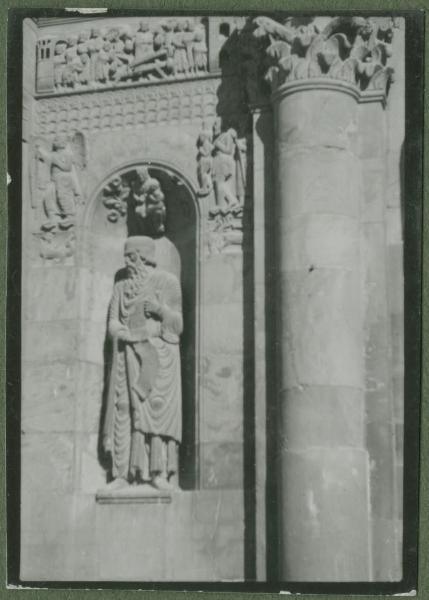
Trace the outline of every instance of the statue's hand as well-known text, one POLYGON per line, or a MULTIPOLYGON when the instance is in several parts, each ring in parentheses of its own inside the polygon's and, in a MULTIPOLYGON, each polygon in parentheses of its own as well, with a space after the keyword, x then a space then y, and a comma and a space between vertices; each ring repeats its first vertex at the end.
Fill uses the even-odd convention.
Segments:
POLYGON ((124 327, 125 328, 120 329, 117 334, 117 339, 123 342, 132 342, 133 340, 130 332, 129 329, 124 327))
POLYGON ((112 439, 111 441, 110 437, 105 436, 103 442, 103 448, 106 453, 112 452, 113 448, 112 439))
POLYGON ((157 318, 162 318, 162 307, 160 303, 156 301, 150 300, 146 300, 144 303, 144 310, 147 317, 154 316, 159 317, 157 318))

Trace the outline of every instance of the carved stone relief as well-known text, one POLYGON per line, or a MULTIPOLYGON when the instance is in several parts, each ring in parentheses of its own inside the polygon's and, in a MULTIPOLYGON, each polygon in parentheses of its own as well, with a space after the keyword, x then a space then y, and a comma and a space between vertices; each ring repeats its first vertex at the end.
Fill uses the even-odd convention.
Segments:
POLYGON ((82 186, 82 176, 85 172, 87 152, 85 138, 81 133, 76 132, 71 139, 63 135, 57 136, 52 143, 39 137, 33 140, 32 193, 32 206, 37 212, 36 220, 39 224, 39 231, 35 234, 40 240, 40 256, 47 259, 63 259, 73 255, 75 243, 75 228, 79 210, 85 201, 82 186))
POLYGON ((107 29, 94 28, 81 31, 78 35, 70 35, 66 39, 46 38, 38 40, 37 51, 37 83, 36 88, 39 93, 54 92, 58 93, 115 86, 121 84, 158 80, 187 78, 206 75, 208 66, 207 53, 208 55, 206 28, 202 18, 185 17, 175 19, 154 21, 142 20, 137 29, 129 24, 107 29))
POLYGON ((99 496, 120 490, 127 494, 131 483, 138 484, 138 493, 154 494, 157 490, 164 492, 177 488, 178 462, 178 450, 182 433, 182 399, 179 338, 183 327, 180 283, 176 276, 157 267, 155 256, 155 242, 148 236, 132 236, 126 241, 124 250, 126 277, 115 284, 109 312, 108 331, 113 343, 113 355, 103 433, 104 450, 111 455, 111 475, 113 480, 99 496))
POLYGON ((247 179, 247 134, 243 133, 240 138, 236 129, 231 126, 222 127, 222 121, 218 116, 211 127, 204 120, 197 142, 197 174, 200 187, 199 192, 200 196, 207 199, 209 205, 208 216, 208 247, 209 253, 223 251, 231 245, 240 245, 242 240, 242 221, 247 179))
POLYGON ((320 32, 312 18, 304 19, 287 18, 283 24, 262 15, 254 20, 255 28, 253 34, 256 38, 268 40, 268 45, 266 50, 269 64, 266 74, 266 80, 270 83, 273 90, 284 83, 304 79, 325 77, 342 80, 356 85, 362 90, 380 90, 387 91, 393 75, 393 69, 386 64, 391 52, 391 41, 395 24, 392 20, 357 17, 334 17, 320 32))
POLYGON ((85 133, 108 131, 115 129, 133 128, 138 126, 189 121, 215 117, 217 112, 219 80, 197 81, 183 82, 167 85, 134 88, 88 94, 71 95, 60 98, 40 98, 36 103, 35 127, 39 136, 56 135, 58 132, 72 134, 76 129, 85 133))

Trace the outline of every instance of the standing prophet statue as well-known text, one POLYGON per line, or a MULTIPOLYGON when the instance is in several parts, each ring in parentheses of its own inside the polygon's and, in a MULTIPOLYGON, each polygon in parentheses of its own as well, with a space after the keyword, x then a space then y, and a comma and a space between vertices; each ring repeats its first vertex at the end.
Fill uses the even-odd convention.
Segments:
POLYGON ((121 489, 131 484, 140 485, 142 493, 158 490, 171 490, 177 488, 178 463, 178 451, 182 433, 181 363, 179 342, 183 327, 180 283, 175 274, 157 268, 155 253, 155 242, 147 236, 131 236, 126 241, 124 251, 126 278, 115 284, 109 312, 108 332, 113 342, 113 355, 103 433, 103 446, 112 458, 112 480, 108 485, 109 489, 121 489))

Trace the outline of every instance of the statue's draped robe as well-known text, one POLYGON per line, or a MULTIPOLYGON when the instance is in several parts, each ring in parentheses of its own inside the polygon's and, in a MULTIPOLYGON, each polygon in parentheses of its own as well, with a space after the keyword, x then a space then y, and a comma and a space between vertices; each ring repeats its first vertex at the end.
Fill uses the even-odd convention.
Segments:
POLYGON ((151 475, 159 472, 166 476, 176 473, 178 468, 177 453, 182 434, 180 353, 179 336, 182 330, 181 293, 179 281, 172 273, 154 269, 139 285, 137 290, 129 292, 129 283, 126 279, 115 285, 109 313, 109 332, 113 339, 114 349, 104 433, 105 443, 112 453, 112 477, 151 479, 151 475), (125 343, 117 339, 118 330, 126 325, 132 333, 147 332, 147 342, 125 343), (144 300, 158 301, 162 308, 162 319, 144 316, 144 300))

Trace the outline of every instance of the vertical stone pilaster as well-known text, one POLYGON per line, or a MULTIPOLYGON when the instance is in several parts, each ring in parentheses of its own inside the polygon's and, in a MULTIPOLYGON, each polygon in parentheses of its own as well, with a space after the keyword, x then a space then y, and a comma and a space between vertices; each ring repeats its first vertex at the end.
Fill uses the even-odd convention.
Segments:
MULTIPOLYGON (((392 347, 390 333, 388 298, 388 261, 387 256, 385 190, 386 184, 386 118, 384 104, 384 94, 363 97, 364 102, 359 106, 359 138, 358 149, 362 170, 361 221, 361 250, 365 296, 364 300, 366 439, 370 463, 370 486, 374 580, 391 581, 401 579, 401 555, 398 549, 395 518, 397 499, 396 495, 395 450, 395 433, 392 379, 392 347)), ((400 295, 400 286, 394 295, 400 295)))
POLYGON ((371 579, 371 563, 368 453, 365 447, 364 424, 363 296, 360 255, 359 170, 350 139, 356 128, 358 93, 355 86, 342 82, 306 81, 281 85, 274 94, 276 166, 276 208, 272 234, 276 239, 277 279, 277 390, 279 435, 278 462, 280 521, 280 540, 279 579, 299 581, 362 581, 371 579))

